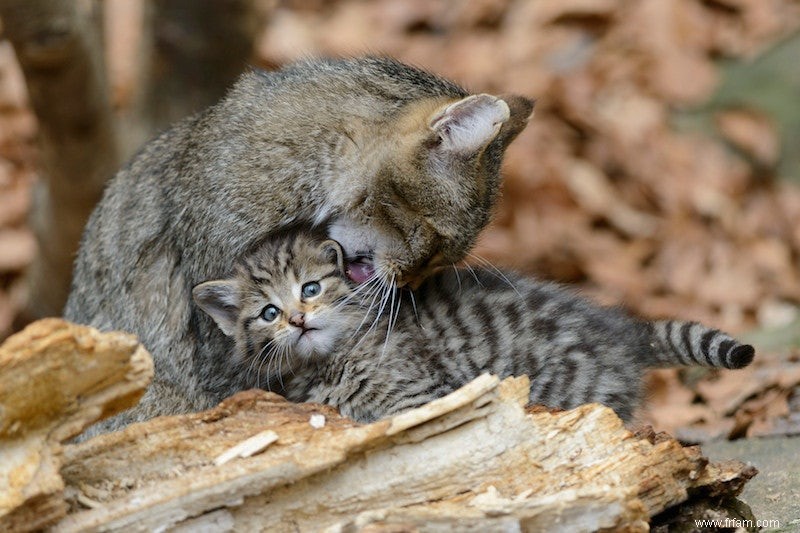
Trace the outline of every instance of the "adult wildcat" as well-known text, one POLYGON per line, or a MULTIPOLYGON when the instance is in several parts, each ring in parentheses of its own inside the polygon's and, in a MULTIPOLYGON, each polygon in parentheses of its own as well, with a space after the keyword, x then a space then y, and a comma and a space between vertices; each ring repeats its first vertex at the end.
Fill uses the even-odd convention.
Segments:
POLYGON ((499 170, 504 149, 525 126, 533 104, 523 97, 472 96, 453 83, 389 58, 304 61, 272 73, 255 71, 244 74, 220 103, 186 120, 154 139, 112 179, 87 225, 79 251, 65 318, 105 330, 120 329, 136 334, 155 359, 155 379, 138 407, 102 424, 105 430, 157 415, 206 409, 243 386, 219 355, 225 350, 225 339, 206 315, 191 306, 190 290, 198 282, 226 274, 232 260, 268 234, 295 223, 331 224, 333 235, 343 242, 354 279, 363 279, 375 269, 397 285, 416 284, 436 265, 461 259, 489 219, 500 185, 499 170))
POLYGON ((343 251, 336 242, 302 232, 268 240, 238 264, 234 277, 202 283, 193 289, 194 299, 235 342, 229 364, 237 367, 257 385, 263 368, 270 377, 277 371, 278 380, 271 380, 289 400, 320 402, 338 407, 344 415, 366 422, 422 404, 446 394, 485 372, 505 376, 527 374, 531 380, 531 402, 567 409, 588 402, 601 402, 611 407, 628 422, 642 398, 642 379, 647 368, 684 365, 742 368, 753 360, 754 350, 722 332, 693 322, 666 321, 650 322, 634 319, 617 309, 601 308, 556 285, 514 275, 476 269, 473 276, 449 268, 433 274, 413 293, 404 294, 385 312, 377 311, 366 284, 355 289, 347 277, 343 251))

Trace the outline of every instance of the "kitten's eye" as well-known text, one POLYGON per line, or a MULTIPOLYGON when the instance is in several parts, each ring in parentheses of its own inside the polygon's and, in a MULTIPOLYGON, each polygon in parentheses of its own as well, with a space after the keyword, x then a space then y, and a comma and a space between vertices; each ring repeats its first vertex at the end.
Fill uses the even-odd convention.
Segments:
POLYGON ((315 282, 309 282, 303 285, 301 291, 303 297, 310 298, 319 295, 321 291, 321 287, 318 282, 314 281, 315 282))
POLYGON ((261 317, 267 322, 273 322, 280 314, 280 309, 274 305, 270 304, 265 307, 261 313, 261 317))

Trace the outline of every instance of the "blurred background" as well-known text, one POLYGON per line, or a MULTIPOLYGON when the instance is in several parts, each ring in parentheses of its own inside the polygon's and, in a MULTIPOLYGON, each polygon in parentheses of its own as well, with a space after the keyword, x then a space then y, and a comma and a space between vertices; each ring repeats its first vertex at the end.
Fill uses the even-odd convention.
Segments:
POLYGON ((475 92, 514 92, 537 98, 535 118, 507 152, 503 197, 494 223, 484 234, 475 254, 497 265, 572 284, 603 303, 623 305, 644 316, 695 319, 738 333, 749 332, 761 351, 776 353, 751 373, 703 374, 660 372, 652 377, 653 411, 642 416, 658 419, 663 429, 680 429, 687 440, 800 431, 800 359, 794 347, 800 343, 800 104, 800 0, 93 0, 72 1, 0 0, 0 339, 38 316, 58 315, 68 290, 69 272, 80 231, 107 178, 148 138, 174 121, 214 102, 248 65, 272 70, 298 58, 319 55, 387 54, 451 78, 475 92))

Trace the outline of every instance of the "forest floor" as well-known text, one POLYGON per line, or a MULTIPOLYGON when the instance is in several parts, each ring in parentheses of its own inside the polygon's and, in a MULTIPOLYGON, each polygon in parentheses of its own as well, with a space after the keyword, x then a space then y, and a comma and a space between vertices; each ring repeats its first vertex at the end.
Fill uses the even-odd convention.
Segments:
POLYGON ((800 463, 797 458, 800 447, 800 437, 784 437, 742 439, 735 441, 717 441, 703 445, 703 452, 713 461, 717 461, 734 459, 752 464, 759 470, 759 474, 747 484, 738 498, 747 504, 755 517, 763 521, 778 521, 764 528, 770 531, 800 531, 800 471, 800 463))

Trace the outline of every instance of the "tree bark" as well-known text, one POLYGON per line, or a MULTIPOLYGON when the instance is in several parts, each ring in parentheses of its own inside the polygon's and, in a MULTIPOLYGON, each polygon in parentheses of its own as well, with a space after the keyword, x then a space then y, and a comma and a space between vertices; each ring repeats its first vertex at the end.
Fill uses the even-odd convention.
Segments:
POLYGON ((72 0, 1 0, 0 15, 5 33, 13 45, 26 80, 31 104, 39 123, 41 177, 35 192, 32 223, 39 245, 39 253, 28 273, 29 298, 27 308, 18 320, 18 325, 39 317, 60 315, 69 291, 72 266, 84 225, 101 194, 105 183, 119 165, 119 150, 114 125, 97 25, 83 3, 72 0))
POLYGON ((241 73, 245 71, 252 57, 254 41, 259 25, 259 17, 254 0, 150 0, 146 2, 145 27, 141 50, 143 79, 142 92, 139 96, 138 111, 132 118, 135 123, 129 131, 139 138, 128 138, 125 144, 134 149, 148 137, 177 121, 217 102, 241 73))

